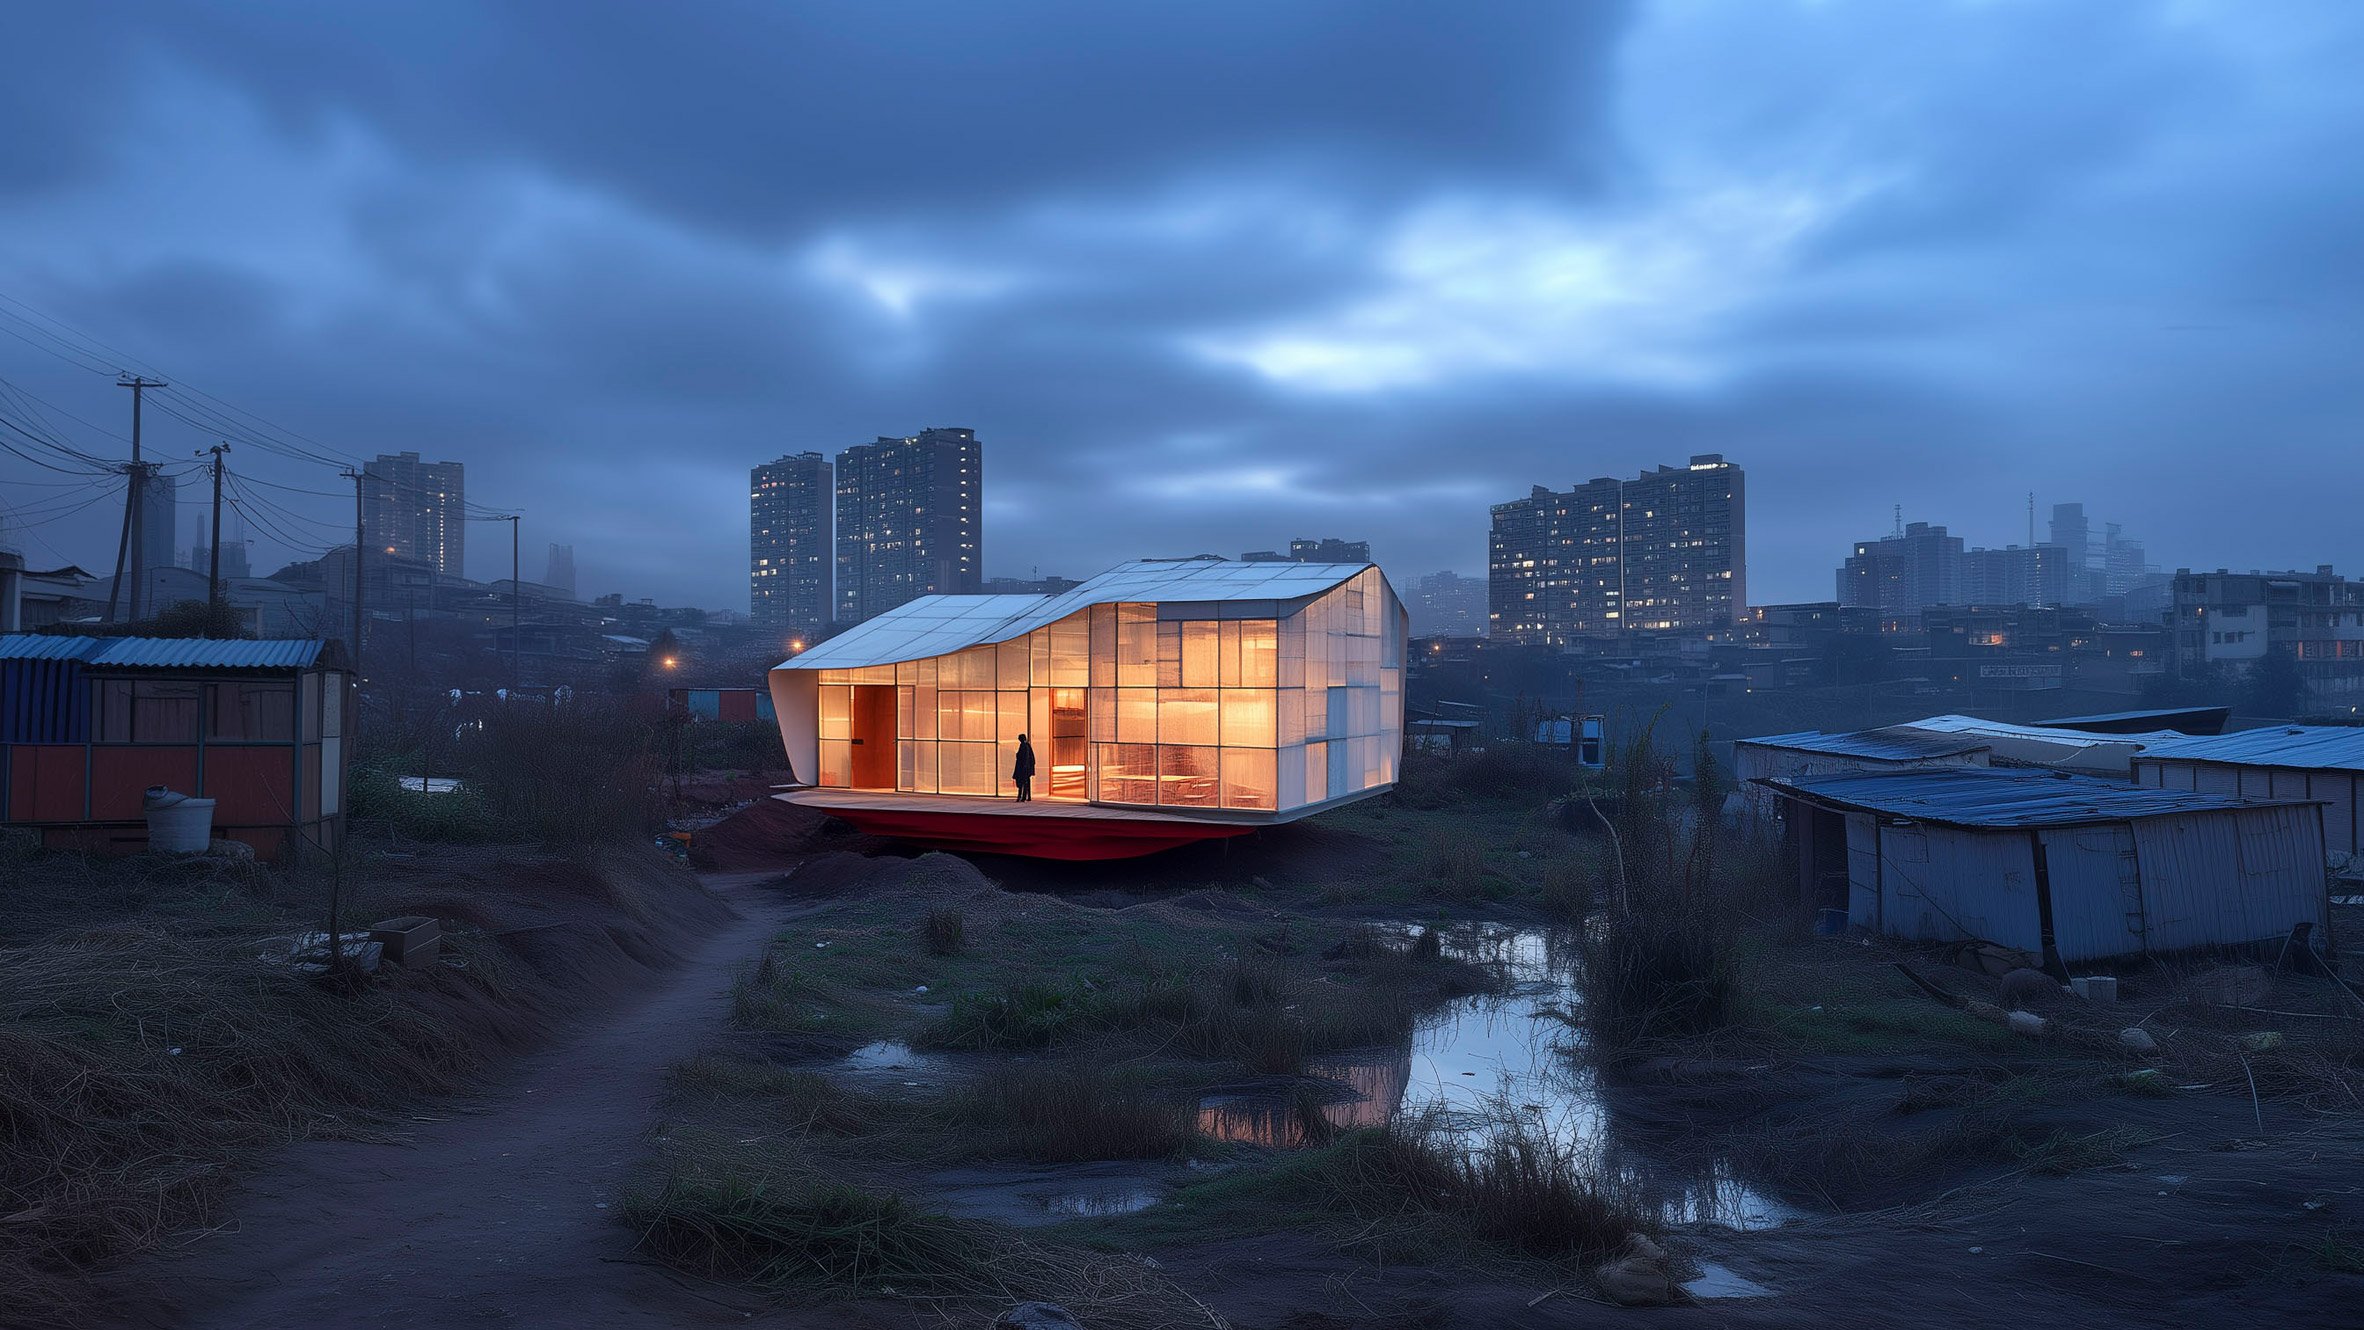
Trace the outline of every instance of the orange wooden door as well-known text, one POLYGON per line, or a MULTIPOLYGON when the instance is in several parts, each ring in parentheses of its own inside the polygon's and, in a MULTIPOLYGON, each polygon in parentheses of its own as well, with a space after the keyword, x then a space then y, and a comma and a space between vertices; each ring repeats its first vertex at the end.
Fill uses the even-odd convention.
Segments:
POLYGON ((865 685, 852 688, 851 729, 852 741, 850 783, 853 788, 893 790, 897 787, 898 761, 896 737, 897 691, 893 686, 865 685))

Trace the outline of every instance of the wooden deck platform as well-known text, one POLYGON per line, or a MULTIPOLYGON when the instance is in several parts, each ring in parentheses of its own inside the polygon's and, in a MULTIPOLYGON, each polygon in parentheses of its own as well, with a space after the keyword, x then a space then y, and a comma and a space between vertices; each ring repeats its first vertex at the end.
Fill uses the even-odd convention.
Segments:
POLYGON ((1201 840, 1242 835, 1263 826, 1294 820, 1295 814, 1214 810, 1185 812, 1117 807, 1043 798, 1021 803, 1013 799, 870 790, 800 787, 773 795, 782 802, 830 813, 866 831, 947 849, 1068 860, 1095 860, 1134 857, 1201 840))

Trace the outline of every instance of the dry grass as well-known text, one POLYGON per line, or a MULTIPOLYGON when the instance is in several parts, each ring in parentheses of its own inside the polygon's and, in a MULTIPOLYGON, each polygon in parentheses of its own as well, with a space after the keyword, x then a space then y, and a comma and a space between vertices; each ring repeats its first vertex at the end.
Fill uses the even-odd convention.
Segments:
POLYGON ((565 955, 564 929, 533 934, 541 948, 528 960, 466 922, 485 914, 496 879, 515 892, 549 881, 544 907, 597 914, 596 900, 650 889, 635 863, 580 869, 450 849, 452 875, 421 873, 399 888, 362 869, 349 922, 396 913, 425 913, 445 919, 444 955, 459 963, 332 986, 276 963, 293 933, 315 926, 324 890, 314 878, 253 868, 40 856, 11 863, 8 944, 0 950, 0 1217, 22 1217, 0 1225, 0 1300, 13 1324, 75 1323, 75 1278, 90 1266, 136 1254, 208 1214, 241 1166, 289 1139, 374 1132, 381 1115, 418 1096, 455 1090, 492 1055, 545 1033, 574 983, 614 978, 602 965, 629 964, 606 929, 583 927, 614 955, 565 955))
POLYGON ((678 1172, 654 1191, 627 1199, 623 1217, 640 1235, 641 1249, 662 1262, 706 1277, 743 1279, 774 1292, 875 1295, 916 1302, 952 1324, 980 1324, 1015 1301, 1038 1300, 1058 1303, 1103 1330, 1159 1330, 1192 1325, 1222 1327, 1225 1322, 1144 1262, 1025 1240, 995 1226, 943 1217, 899 1196, 803 1173, 780 1171, 764 1174, 678 1172))
POLYGON ((30 1217, 0 1226, 0 1297, 20 1310, 64 1300, 63 1279, 93 1264, 147 1248, 218 1200, 233 1167, 259 1149, 287 1139, 365 1128, 372 1113, 411 1095, 452 1090, 479 1064, 477 1050, 453 1037, 433 1008, 374 991, 345 996, 259 960, 249 948, 132 926, 12 952, 0 967, 0 1120, 8 1123, 8 1148, 0 1153, 0 1213, 30 1217))
POLYGON ((1066 1060, 1049 1063, 1007 1063, 982 1071, 949 1096, 948 1119, 974 1146, 995 1157, 1011 1157, 1046 1163, 1175 1157, 1187 1151, 1195 1138, 1194 1104, 1160 1091, 1143 1078, 1092 1062, 1066 1060))

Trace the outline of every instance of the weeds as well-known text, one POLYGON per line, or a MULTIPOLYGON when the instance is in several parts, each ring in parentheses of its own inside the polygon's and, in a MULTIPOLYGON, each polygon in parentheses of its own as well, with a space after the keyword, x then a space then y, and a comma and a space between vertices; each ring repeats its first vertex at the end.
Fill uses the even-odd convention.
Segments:
POLYGON ((766 1062, 703 1053, 675 1065, 670 1075, 676 1092, 698 1092, 757 1101, 792 1129, 807 1134, 851 1136, 864 1133, 878 1118, 876 1106, 824 1074, 815 1071, 785 1068, 766 1062))
POLYGON ((1171 1157, 1185 1152, 1195 1138, 1193 1106, 1160 1094, 1142 1078, 1079 1060, 1001 1065, 981 1073, 952 1094, 948 1107, 952 1121, 964 1131, 991 1136, 997 1147, 989 1153, 1047 1163, 1171 1157))
POLYGON ((866 1293, 889 1287, 909 1295, 957 1295, 973 1288, 988 1248, 975 1227, 925 1212, 901 1196, 816 1178, 753 1181, 740 1176, 693 1176, 673 1178, 654 1194, 626 1197, 623 1218, 640 1232, 642 1247, 659 1260, 711 1278, 741 1278, 775 1291, 804 1283, 866 1293))
POLYGON ((804 1173, 750 1174, 726 1169, 678 1171, 655 1190, 626 1197, 622 1218, 639 1234, 641 1251, 666 1264, 704 1276, 745 1279, 769 1290, 891 1296, 929 1304, 949 1323, 979 1323, 1015 1301, 1053 1300, 1102 1330, 1156 1330, 1187 1325, 1220 1326, 1223 1322, 1148 1265, 1116 1257, 1025 1241, 993 1226, 934 1214, 901 1196, 804 1173))
POLYGON ((2041 1174, 2059 1176, 2089 1169, 2112 1166, 2122 1162, 2127 1153, 2156 1139, 2152 1133, 2137 1128, 2121 1127, 2086 1133, 2059 1131, 2032 1141, 2009 1138, 2007 1149, 2026 1169, 2041 1174))

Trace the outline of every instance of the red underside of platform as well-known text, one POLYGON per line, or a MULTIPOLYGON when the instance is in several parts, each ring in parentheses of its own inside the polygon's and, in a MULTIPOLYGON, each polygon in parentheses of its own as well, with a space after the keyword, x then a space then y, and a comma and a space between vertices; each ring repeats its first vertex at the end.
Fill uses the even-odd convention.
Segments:
POLYGON ((907 840, 949 850, 1071 861, 1094 861, 1137 857, 1200 841, 1238 836, 1257 829, 1252 825, 1145 821, 1133 822, 1107 818, 1067 818, 1050 815, 1017 816, 938 811, 827 807, 820 810, 873 834, 907 840))

